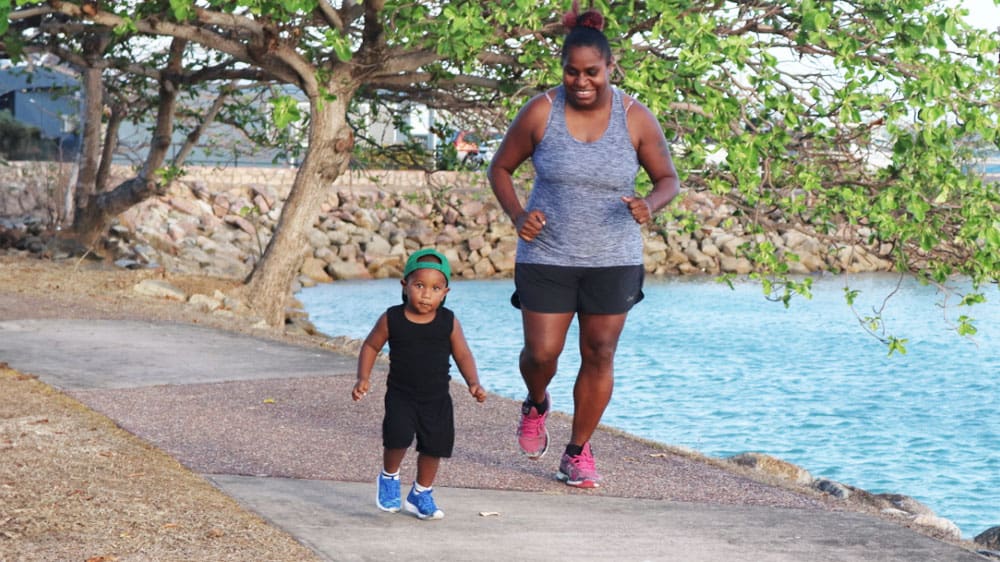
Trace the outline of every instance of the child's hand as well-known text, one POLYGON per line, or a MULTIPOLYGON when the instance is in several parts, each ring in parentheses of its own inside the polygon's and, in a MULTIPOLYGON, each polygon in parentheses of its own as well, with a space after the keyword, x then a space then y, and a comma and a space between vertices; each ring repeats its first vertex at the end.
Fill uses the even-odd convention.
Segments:
POLYGON ((469 385, 469 392, 477 401, 481 403, 485 401, 487 396, 487 392, 478 384, 469 385))
POLYGON ((352 398, 354 401, 358 401, 362 399, 368 393, 370 385, 369 381, 365 380, 356 382, 352 391, 352 398))

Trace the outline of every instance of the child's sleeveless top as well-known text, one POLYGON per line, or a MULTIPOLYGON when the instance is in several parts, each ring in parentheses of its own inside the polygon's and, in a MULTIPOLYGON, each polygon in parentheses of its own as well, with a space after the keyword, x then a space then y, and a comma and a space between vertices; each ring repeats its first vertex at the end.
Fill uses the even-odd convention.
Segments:
POLYGON ((621 92, 614 87, 611 115, 607 129, 599 140, 590 143, 577 140, 569 133, 565 118, 565 90, 560 86, 556 91, 545 132, 532 157, 536 176, 527 206, 527 210, 540 209, 546 214, 546 225, 532 243, 518 239, 517 262, 563 266, 600 267, 639 265, 643 263, 643 245, 640 227, 634 220, 621 197, 634 195, 635 181, 639 166, 637 155, 629 134, 621 92))
POLYGON ((388 340, 390 364, 387 386, 393 389, 404 392, 417 399, 436 398, 449 393, 451 347, 450 340, 454 325, 454 314, 449 308, 439 307, 435 319, 427 324, 419 324, 412 322, 405 317, 404 305, 397 305, 386 309, 389 336, 388 340))

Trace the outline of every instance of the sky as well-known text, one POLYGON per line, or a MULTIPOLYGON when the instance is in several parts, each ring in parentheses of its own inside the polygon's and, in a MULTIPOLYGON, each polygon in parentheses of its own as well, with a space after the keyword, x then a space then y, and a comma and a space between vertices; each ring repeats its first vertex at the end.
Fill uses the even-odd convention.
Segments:
POLYGON ((991 0, 959 0, 970 13, 965 19, 969 23, 988 30, 996 30, 1000 25, 1000 7, 991 0))

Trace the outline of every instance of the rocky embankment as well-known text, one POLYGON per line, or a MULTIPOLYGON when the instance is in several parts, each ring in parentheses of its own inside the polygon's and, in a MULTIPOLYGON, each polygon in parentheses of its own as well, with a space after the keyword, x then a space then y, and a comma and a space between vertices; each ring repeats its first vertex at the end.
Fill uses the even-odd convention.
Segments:
MULTIPOLYGON (((331 186, 322 210, 308 232, 309 251, 291 290, 336 280, 399 277, 408 254, 421 247, 433 246, 449 257, 455 275, 469 280, 513 275, 516 242, 514 229, 481 179, 469 182, 429 181, 419 187, 382 189, 377 186, 331 186)), ((221 185, 195 180, 175 182, 166 193, 134 207, 117 219, 105 242, 105 258, 124 268, 158 267, 173 272, 243 279, 252 269, 275 230, 288 186, 263 183, 221 185)), ((713 196, 687 192, 674 204, 694 215, 700 228, 688 233, 669 223, 645 228, 645 268, 650 275, 745 274, 752 272, 752 265, 742 254, 742 247, 755 240, 732 210, 713 196)), ((827 479, 814 479, 805 469, 760 453, 743 453, 726 462, 874 510, 943 539, 960 540, 959 528, 912 498, 897 494, 875 494, 827 479)), ((790 229, 776 230, 764 236, 782 253, 798 257, 790 263, 792 273, 824 271, 874 272, 891 270, 887 249, 862 243, 868 233, 844 230, 839 238, 821 238, 790 229)), ((16 185, 0 186, 0 249, 6 242, 16 251, 64 257, 40 235, 45 225, 37 208, 45 200, 16 185)), ((135 288, 149 295, 185 301, 192 305, 225 315, 241 305, 225 295, 187 295, 162 281, 146 281, 135 288)), ((1000 526, 976 537, 985 554, 1000 553, 1000 526)), ((312 330, 304 316, 291 310, 288 321, 292 329, 312 330)), ((349 351, 358 344, 334 337, 335 346, 349 351)))
MULTIPOLYGON (((321 212, 307 234, 311 246, 297 281, 302 285, 345 279, 396 277, 400 274, 405 257, 416 248, 432 245, 450 257, 455 274, 466 279, 512 275, 517 235, 480 176, 472 180, 429 182, 413 189, 331 186, 321 212)), ((195 180, 175 182, 167 193, 136 206, 118 218, 107 240, 108 257, 123 267, 163 267, 172 271, 242 278, 250 272, 274 231, 288 187, 271 184, 237 184, 223 187, 195 180)), ((699 228, 684 233, 677 224, 667 223, 645 228, 645 267, 651 275, 748 274, 753 266, 742 252, 749 242, 767 240, 782 254, 796 257, 789 262, 791 274, 827 271, 867 272, 892 270, 887 248, 865 243, 868 232, 845 229, 832 238, 815 236, 792 229, 778 229, 764 235, 749 235, 744 223, 719 198, 688 191, 674 205, 693 214, 699 228)), ((40 203, 15 186, 0 187, 0 218, 0 230, 31 230, 33 221, 41 228, 41 214, 30 209, 40 203)), ((27 236, 18 241, 21 248, 40 253, 46 251, 44 239, 27 236)))

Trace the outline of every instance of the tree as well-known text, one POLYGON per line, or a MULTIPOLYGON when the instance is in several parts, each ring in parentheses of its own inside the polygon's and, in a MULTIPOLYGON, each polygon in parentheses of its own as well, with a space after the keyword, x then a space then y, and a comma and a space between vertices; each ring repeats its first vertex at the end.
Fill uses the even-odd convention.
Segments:
MULTIPOLYGON (((968 27, 957 10, 927 0, 744 2, 690 3, 680 0, 594 2, 608 17, 608 34, 616 43, 621 85, 641 98, 659 116, 679 147, 678 166, 689 189, 710 191, 732 202, 756 230, 799 229, 831 237, 845 228, 893 248, 899 270, 942 284, 955 272, 970 277, 976 289, 1000 277, 999 190, 964 172, 976 146, 999 147, 997 34, 968 27), (708 164, 709 147, 726 156, 719 165, 708 164), (883 154, 888 165, 873 166, 872 154, 883 154)), ((569 2, 545 5, 525 0, 504 3, 464 1, 314 0, 171 1, 163 2, 83 4, 62 2, 11 11, 10 22, 25 14, 67 20, 124 35, 173 37, 260 72, 265 78, 298 87, 309 103, 308 146, 273 239, 247 281, 247 300, 271 325, 283 321, 283 304, 306 247, 304 234, 316 217, 325 189, 348 165, 354 138, 345 118, 351 99, 373 92, 390 92, 402 99, 436 106, 519 106, 528 95, 559 82, 559 17, 569 2)), ((764 238, 746 249, 767 289, 786 302, 793 293, 808 293, 808 284, 788 277, 787 261, 764 238)), ((275 119, 279 126, 297 117, 294 100, 276 104, 275 119)), ((975 290, 964 303, 984 298, 975 290)))
POLYGON ((68 250, 95 251, 113 218, 127 209, 166 188, 172 178, 178 177, 187 157, 236 91, 232 81, 239 80, 250 86, 259 86, 259 71, 252 69, 232 69, 226 63, 216 64, 190 56, 189 41, 168 37, 162 52, 150 51, 156 44, 147 39, 143 43, 125 31, 73 21, 52 12, 43 18, 36 9, 11 14, 11 22, 18 35, 3 47, 19 56, 45 54, 54 55, 80 71, 81 80, 83 137, 79 168, 73 189, 69 190, 63 225, 69 220, 67 236, 53 241, 68 250), (111 163, 116 153, 119 126, 126 120, 147 121, 151 118, 154 124, 134 176, 114 186, 109 185, 111 163), (177 124, 187 125, 187 135, 179 151, 168 161, 167 156, 177 124), (197 98, 204 95, 197 87, 209 82, 213 99, 211 103, 194 102, 200 106, 193 110, 183 104, 184 98, 197 98))

